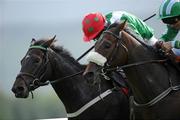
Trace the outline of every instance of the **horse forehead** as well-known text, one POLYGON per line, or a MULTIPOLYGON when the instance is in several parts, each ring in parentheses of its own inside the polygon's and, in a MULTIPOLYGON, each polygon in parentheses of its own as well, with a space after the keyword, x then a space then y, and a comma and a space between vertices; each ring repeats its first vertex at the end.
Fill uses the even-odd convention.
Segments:
POLYGON ((102 37, 107 39, 108 38, 112 38, 112 35, 109 33, 104 33, 104 37, 102 37))
MULTIPOLYGON (((103 37, 103 41, 113 42, 114 44, 116 42, 116 38, 111 34, 109 33, 105 33, 103 37)), ((113 33, 113 32, 112 31, 112 33, 113 33)))
POLYGON ((30 54, 32 55, 41 56, 44 54, 42 50, 38 49, 31 49, 29 50, 27 55, 31 55, 30 54))

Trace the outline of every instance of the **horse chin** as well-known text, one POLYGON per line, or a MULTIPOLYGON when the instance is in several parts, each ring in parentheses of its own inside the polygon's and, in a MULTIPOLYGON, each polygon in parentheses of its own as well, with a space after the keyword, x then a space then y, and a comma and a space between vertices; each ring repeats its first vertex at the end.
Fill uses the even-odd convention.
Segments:
POLYGON ((15 97, 18 98, 28 98, 29 94, 29 92, 30 91, 26 90, 22 92, 19 92, 15 93, 15 97))

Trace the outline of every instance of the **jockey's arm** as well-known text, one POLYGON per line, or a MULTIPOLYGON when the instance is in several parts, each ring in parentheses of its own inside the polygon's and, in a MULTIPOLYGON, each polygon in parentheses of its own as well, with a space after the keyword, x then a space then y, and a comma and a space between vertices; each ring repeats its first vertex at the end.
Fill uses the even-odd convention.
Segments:
POLYGON ((173 28, 168 25, 167 24, 167 29, 165 33, 163 34, 162 35, 160 39, 161 40, 166 42, 162 42, 164 43, 162 44, 165 49, 170 50, 173 48, 180 49, 180 41, 178 40, 174 40, 174 39, 177 35, 179 31, 179 30, 173 28))
POLYGON ((166 42, 171 41, 173 41, 177 35, 179 31, 179 30, 173 28, 168 25, 167 26, 167 31, 166 29, 165 34, 164 32, 160 38, 162 40, 166 42))
POLYGON ((180 49, 180 41, 178 40, 174 40, 177 35, 179 31, 178 29, 175 29, 171 27, 168 25, 167 24, 167 29, 162 35, 160 38, 160 40, 156 43, 154 44, 157 45, 160 43, 161 43, 161 48, 168 52, 169 51, 173 48, 180 49), (163 42, 158 42, 160 41, 165 41, 163 42))

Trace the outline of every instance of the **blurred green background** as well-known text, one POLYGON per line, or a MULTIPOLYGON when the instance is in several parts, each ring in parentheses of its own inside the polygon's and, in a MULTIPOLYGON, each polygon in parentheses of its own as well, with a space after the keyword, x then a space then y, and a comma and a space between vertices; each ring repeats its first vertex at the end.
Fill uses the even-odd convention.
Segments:
MULTIPOLYGON (((83 35, 81 29, 81 22, 85 14, 91 12, 96 12, 96 11, 104 13, 104 14, 115 10, 123 10, 131 13, 137 16, 142 19, 145 19, 153 14, 158 12, 159 7, 162 0, 97 0, 30 0, 0 0, 0 120, 30 120, 35 119, 56 118, 65 117, 66 113, 63 104, 56 95, 51 86, 41 87, 34 91, 34 99, 30 97, 26 99, 19 99, 15 98, 13 93, 11 92, 11 88, 18 73, 20 69, 20 61, 27 51, 30 44, 31 39, 34 38, 38 39, 43 38, 51 37, 56 35, 58 40, 57 44, 64 46, 68 50, 69 50, 74 57, 77 58, 85 51, 89 48, 94 44, 93 42, 87 43, 83 42, 82 37, 83 35)), ((158 18, 158 16, 156 16, 146 22, 150 26, 154 28, 157 39, 165 29, 165 27, 158 18)), ((86 62, 84 58, 80 62, 84 64, 86 62)))
POLYGON ((60 101, 57 97, 55 93, 51 92, 53 93, 48 92, 47 94, 35 95, 38 94, 34 92, 35 97, 33 100, 30 96, 28 99, 14 99, 13 97, 9 97, 8 95, 1 92, 0 93, 0 104, 1 108, 0 113, 0 120, 29 120, 49 118, 62 118, 66 117, 66 115, 63 104, 60 101))

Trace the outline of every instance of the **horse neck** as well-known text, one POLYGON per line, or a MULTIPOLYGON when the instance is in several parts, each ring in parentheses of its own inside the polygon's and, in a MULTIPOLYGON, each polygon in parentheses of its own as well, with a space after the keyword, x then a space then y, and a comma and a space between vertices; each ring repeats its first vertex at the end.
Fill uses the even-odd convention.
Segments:
MULTIPOLYGON (((167 88, 169 87, 169 78, 167 69, 162 64, 158 63, 146 63, 148 64, 139 65, 131 67, 124 69, 125 72, 127 76, 134 95, 137 101, 146 102, 150 101, 153 98, 158 95, 167 88)), ((138 41, 133 38, 128 34, 124 32, 122 35, 125 40, 125 43, 128 50, 128 60, 127 64, 137 63, 139 62, 152 60, 157 59, 156 55, 146 47, 142 45, 138 41)))
MULTIPOLYGON (((67 112, 73 112, 75 111, 84 105, 88 102, 93 99, 99 95, 98 88, 98 86, 89 86, 86 82, 86 81, 81 74, 70 78, 65 79, 57 83, 53 84, 52 85, 56 93, 63 103, 65 107, 67 112)), ((69 57, 64 57, 59 54, 53 54, 51 58, 51 62, 53 62, 52 67, 56 69, 52 70, 54 71, 54 75, 51 76, 53 76, 52 81, 56 79, 60 79, 70 75, 74 74, 83 70, 85 68, 76 61, 69 57)))

